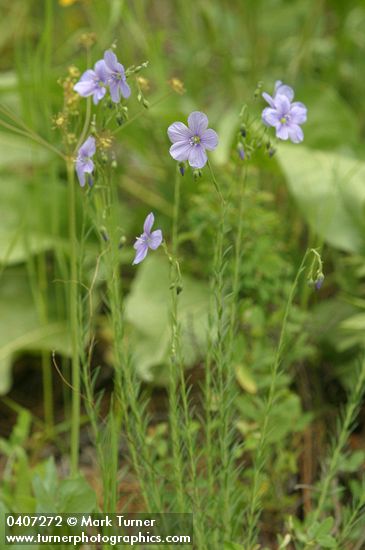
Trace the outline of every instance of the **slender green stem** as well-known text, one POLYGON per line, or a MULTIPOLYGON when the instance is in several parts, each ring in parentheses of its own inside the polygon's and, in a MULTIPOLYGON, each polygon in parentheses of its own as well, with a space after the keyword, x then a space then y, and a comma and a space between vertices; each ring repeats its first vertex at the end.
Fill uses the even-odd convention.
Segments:
POLYGON ((208 165, 213 183, 220 199, 220 208, 218 229, 215 238, 212 286, 213 301, 211 306, 210 321, 210 337, 206 370, 205 393, 206 422, 207 452, 207 464, 209 484, 213 492, 218 477, 220 489, 211 495, 215 518, 219 518, 219 530, 215 534, 215 545, 230 536, 232 506, 230 500, 231 479, 229 475, 232 458, 230 454, 230 427, 229 423, 230 397, 230 375, 228 374, 227 303, 224 274, 226 265, 225 242, 227 211, 227 205, 215 176, 211 165, 208 160, 208 165))
POLYGON ((228 348, 232 353, 232 347, 237 316, 238 305, 237 301, 239 289, 239 276, 242 257, 242 244, 244 221, 244 206, 245 186, 247 178, 247 165, 245 165, 239 184, 238 211, 238 223, 235 240, 235 253, 233 271, 232 291, 231 300, 231 311, 229 327, 228 348))
POLYGON ((181 175, 178 166, 177 165, 176 169, 174 196, 173 218, 172 223, 172 254, 176 259, 178 252, 178 227, 179 221, 180 199, 181 175))
MULTIPOLYGON (((87 131, 89 127, 91 116, 91 97, 87 97, 86 108, 86 114, 84 124, 77 144, 74 153, 75 155, 79 148, 82 144, 86 136, 87 131)), ((87 52, 87 66, 89 66, 91 61, 90 56, 90 49, 88 49, 87 52)))
MULTIPOLYGON (((145 109, 141 110, 128 120, 121 126, 115 130, 113 131, 114 135, 125 129, 127 127, 133 122, 142 116, 146 113, 146 109, 144 108, 145 109)), ((173 91, 169 91, 169 92, 154 102, 150 104, 149 109, 150 109, 162 102, 173 94, 173 91)))
MULTIPOLYGON (((105 222, 108 236, 104 258, 106 270, 107 292, 107 301, 110 311, 111 323, 113 334, 115 365, 114 388, 115 405, 120 407, 118 411, 115 406, 113 413, 113 422, 109 427, 113 439, 110 446, 104 451, 106 463, 116 472, 118 448, 115 444, 122 425, 125 430, 132 466, 140 485, 141 492, 148 510, 157 512, 162 510, 161 496, 146 440, 146 433, 148 418, 145 412, 145 402, 141 402, 140 395, 140 384, 126 343, 123 314, 124 308, 122 282, 120 268, 119 233, 118 228, 119 218, 117 190, 110 180, 105 178, 105 185, 103 191, 99 196, 95 194, 96 206, 96 223, 105 222)), ((115 507, 117 494, 108 485, 109 500, 115 507)), ((110 483, 116 482, 109 476, 110 483)), ((100 231, 100 226, 95 228, 100 231)))
POLYGON ((214 174, 214 173, 210 162, 208 158, 207 164, 211 175, 212 181, 216 190, 223 205, 225 204, 225 201, 223 196, 219 185, 214 174))
POLYGON ((76 153, 82 144, 86 136, 87 131, 89 127, 91 116, 91 97, 87 97, 86 110, 86 115, 84 125, 74 152, 76 155, 76 153))
POLYGON ((29 139, 34 141, 45 148, 51 151, 59 156, 64 160, 66 160, 66 158, 61 151, 60 151, 55 147, 42 138, 37 134, 28 131, 22 130, 0 119, 0 126, 4 127, 4 128, 8 129, 14 133, 21 135, 29 139))
POLYGON ((191 483, 194 512, 196 518, 195 531, 198 547, 202 550, 206 549, 202 508, 197 476, 196 460, 197 454, 194 439, 190 414, 188 391, 186 385, 184 364, 181 347, 181 338, 179 318, 179 295, 183 290, 178 255, 178 234, 180 203, 181 180, 182 176, 177 165, 176 169, 174 199, 172 233, 172 256, 168 255, 167 246, 165 249, 170 261, 171 314, 171 327, 172 331, 171 339, 170 374, 170 419, 171 425, 174 474, 176 481, 179 507, 183 513, 190 511, 190 501, 187 497, 187 481, 191 483), (187 453, 187 467, 185 467, 184 454, 185 448, 187 453), (181 392, 177 393, 178 387, 178 383, 181 392), (180 416, 180 404, 182 409, 182 413, 180 416))
POLYGON ((255 454, 253 468, 253 477, 251 494, 249 507, 247 515, 247 534, 245 540, 245 547, 252 548, 255 544, 257 536, 257 524, 260 514, 260 487, 262 480, 262 473, 265 463, 265 456, 268 442, 269 424, 271 418, 271 414, 276 394, 278 378, 280 370, 287 333, 287 326, 289 316, 300 277, 305 268, 305 264, 310 250, 307 250, 301 263, 290 291, 285 310, 282 325, 279 341, 271 371, 271 378, 269 392, 265 407, 263 416, 259 442, 255 454))
POLYGON ((331 483, 337 471, 342 453, 350 434, 351 427, 355 419, 365 388, 365 359, 363 359, 360 372, 354 389, 351 394, 346 409, 341 429, 339 434, 337 443, 331 453, 330 461, 320 487, 320 494, 318 503, 313 515, 313 522, 318 520, 323 510, 328 494, 331 483))
POLYGON ((178 222, 180 202, 180 178, 177 167, 175 180, 172 235, 172 248, 173 256, 169 255, 166 246, 165 250, 168 256, 170 264, 171 314, 171 345, 169 367, 169 408, 170 434, 172 445, 172 463, 174 479, 174 484, 176 488, 178 507, 180 514, 186 512, 186 502, 184 486, 185 468, 182 449, 183 441, 181 437, 181 423, 178 390, 178 376, 181 369, 180 338, 178 319, 178 284, 180 287, 178 264, 176 257, 178 246, 177 240, 178 234, 178 222))
POLYGON ((79 353, 78 349, 79 341, 78 302, 78 286, 77 282, 78 270, 78 246, 76 230, 76 205, 75 186, 74 167, 72 161, 67 161, 67 169, 69 192, 69 228, 70 250, 70 283, 69 312, 72 352, 72 385, 73 389, 72 398, 72 414, 71 437, 71 470, 74 476, 78 470, 79 444, 80 416, 80 376, 79 353))

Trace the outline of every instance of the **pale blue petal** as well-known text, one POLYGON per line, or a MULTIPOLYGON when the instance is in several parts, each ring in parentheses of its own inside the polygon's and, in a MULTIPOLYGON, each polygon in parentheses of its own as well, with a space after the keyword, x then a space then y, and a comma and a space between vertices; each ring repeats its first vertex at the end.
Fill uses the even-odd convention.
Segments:
POLYGON ((276 84, 275 89, 275 96, 279 95, 283 95, 287 97, 290 102, 293 100, 294 96, 294 92, 292 88, 286 85, 283 85, 279 80, 276 84))
POLYGON ((106 92, 106 88, 102 87, 97 87, 94 92, 93 97, 93 102, 96 106, 98 104, 101 99, 105 96, 106 92))
POLYGON ((131 90, 129 85, 128 84, 125 80, 121 80, 120 83, 120 87, 122 95, 125 99, 129 98, 131 94, 131 90))
POLYGON ((182 122, 175 122, 169 126, 167 131, 169 139, 173 143, 186 141, 188 143, 190 139, 193 135, 192 131, 182 122))
POLYGON ((263 110, 262 114, 262 118, 263 122, 268 126, 271 126, 276 127, 279 123, 279 116, 277 110, 269 107, 268 107, 263 110))
POLYGON ((89 69, 85 71, 80 78, 80 82, 88 81, 93 80, 91 81, 95 81, 96 77, 96 74, 94 70, 90 69, 89 69))
POLYGON ((110 83, 110 92, 111 98, 114 103, 119 103, 120 99, 120 89, 118 81, 114 80, 111 80, 110 83))
POLYGON ((162 235, 162 231, 160 229, 156 229, 158 230, 153 231, 150 238, 151 238, 149 245, 149 247, 153 250, 155 250, 161 245, 163 237, 162 235))
POLYGON ((275 98, 275 106, 277 110, 279 118, 281 118, 290 112, 290 102, 287 96, 283 95, 276 95, 275 98))
POLYGON ((118 62, 117 57, 113 51, 111 50, 106 50, 104 54, 104 60, 108 69, 114 72, 118 72, 118 62))
POLYGON ((134 265, 138 264, 144 260, 147 254, 148 250, 148 245, 144 243, 139 243, 139 246, 138 246, 136 255, 134 259, 133 264, 134 265))
POLYGON ((154 215, 152 212, 146 217, 143 228, 145 233, 149 235, 151 232, 152 227, 154 222, 154 215))
POLYGON ((201 144, 208 150, 212 151, 217 147, 219 139, 217 134, 214 130, 210 129, 207 129, 202 133, 201 138, 201 144))
POLYGON ((81 156, 86 157, 90 157, 94 155, 96 151, 96 144, 95 139, 93 136, 89 136, 86 140, 80 147, 78 153, 81 156))
POLYGON ((204 148, 200 145, 192 146, 189 155, 188 161, 191 167, 198 169, 203 168, 205 165, 207 161, 207 155, 204 148))
POLYGON ((265 100, 271 107, 275 107, 274 101, 273 99, 268 93, 264 92, 263 94, 262 92, 262 96, 265 100))
POLYGON ((278 138, 283 140, 287 140, 289 136, 288 127, 287 125, 283 124, 281 124, 276 130, 276 135, 278 138))
POLYGON ((282 85, 282 81, 281 80, 277 80, 275 83, 275 85, 274 92, 276 93, 278 88, 282 85))
POLYGON ((306 122, 307 118, 307 109, 303 104, 299 102, 296 102, 292 104, 290 112, 290 120, 295 124, 302 124, 306 122))
POLYGON ((81 81, 81 80, 77 83, 75 84, 73 89, 80 95, 83 97, 87 97, 91 95, 95 92, 97 85, 94 79, 93 80, 89 80, 81 81))
POLYGON ((299 125, 293 124, 288 127, 288 131, 289 139, 294 143, 300 143, 304 140, 304 135, 302 130, 299 125))
POLYGON ((183 141, 179 141, 181 142, 174 143, 170 148, 170 153, 173 158, 178 161, 181 162, 188 160, 189 155, 192 148, 193 148, 190 144, 189 142, 183 141))
POLYGON ((83 169, 84 173, 88 173, 90 174, 93 172, 94 168, 94 162, 90 159, 89 159, 83 163, 83 169))
POLYGON ((83 166, 81 162, 76 162, 76 172, 78 177, 79 183, 81 187, 84 187, 85 183, 85 174, 83 168, 83 166))
POLYGON ((206 115, 204 113, 196 111, 191 113, 188 118, 188 123, 190 130, 194 133, 192 134, 197 135, 201 136, 202 133, 207 129, 208 125, 208 119, 206 115))
POLYGON ((108 71, 104 60, 100 60, 95 63, 94 69, 97 76, 102 82, 106 83, 108 78, 108 71))

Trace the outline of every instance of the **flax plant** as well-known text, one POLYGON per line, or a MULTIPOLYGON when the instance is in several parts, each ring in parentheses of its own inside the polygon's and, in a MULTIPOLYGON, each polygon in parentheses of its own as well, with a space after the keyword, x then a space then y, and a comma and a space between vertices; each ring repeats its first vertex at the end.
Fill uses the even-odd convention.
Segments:
POLYGON ((270 422, 273 409, 277 397, 278 385, 284 353, 288 340, 288 322, 296 291, 298 287, 299 281, 305 269, 307 258, 310 252, 308 249, 304 256, 295 278, 289 294, 283 318, 278 346, 276 350, 274 361, 271 368, 270 383, 268 394, 265 403, 263 414, 261 420, 260 438, 254 454, 253 463, 253 475, 252 484, 245 523, 245 527, 246 533, 244 543, 247 548, 253 548, 257 540, 258 526, 260 516, 262 512, 261 489, 264 468, 267 462, 268 450, 268 437, 270 433, 270 422))

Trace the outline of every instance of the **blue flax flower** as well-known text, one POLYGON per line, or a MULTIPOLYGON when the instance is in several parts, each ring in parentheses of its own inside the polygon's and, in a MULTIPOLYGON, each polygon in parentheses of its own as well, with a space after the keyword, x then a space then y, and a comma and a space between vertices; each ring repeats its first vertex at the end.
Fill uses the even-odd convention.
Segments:
MULTIPOLYGON (((92 174, 94 167, 94 163, 91 157, 95 154, 96 150, 95 137, 89 136, 85 142, 81 146, 78 151, 78 155, 75 162, 76 166, 76 170, 79 181, 81 187, 84 187, 86 179, 84 174, 92 174)), ((90 185, 92 184, 92 180, 90 176, 90 185)))
POLYGON ((143 228, 144 230, 140 237, 137 237, 134 247, 136 251, 136 255, 134 260, 133 265, 137 264, 143 261, 147 254, 149 248, 155 250, 161 245, 163 237, 160 229, 151 232, 154 221, 154 216, 152 212, 146 217, 143 228))
POLYGON ((122 97, 127 98, 130 96, 131 92, 130 88, 126 80, 125 70, 122 64, 119 63, 117 57, 111 50, 107 50, 104 54, 104 62, 106 67, 107 73, 107 81, 109 85, 111 98, 114 103, 118 103, 122 97))
POLYGON ((94 70, 90 69, 84 72, 79 81, 75 84, 74 89, 80 96, 84 97, 93 96, 93 101, 95 105, 105 96, 108 76, 107 68, 104 60, 98 60, 94 66, 94 70))
POLYGON ((218 134, 213 130, 208 128, 208 118, 203 112, 192 112, 188 118, 188 128, 183 122, 176 122, 170 125, 167 132, 170 140, 173 144, 170 148, 170 153, 173 158, 180 162, 188 161, 192 168, 200 169, 204 167, 207 161, 207 157, 206 150, 211 151, 217 147, 218 143, 218 134))
POLYGON ((282 140, 290 139, 294 143, 299 143, 303 141, 304 135, 300 125, 307 121, 307 109, 303 103, 299 102, 292 102, 294 95, 293 89, 287 85, 283 85, 281 81, 277 81, 275 85, 275 93, 273 97, 266 93, 261 94, 270 106, 264 109, 262 113, 262 119, 265 125, 274 127, 276 130, 276 137, 282 140))

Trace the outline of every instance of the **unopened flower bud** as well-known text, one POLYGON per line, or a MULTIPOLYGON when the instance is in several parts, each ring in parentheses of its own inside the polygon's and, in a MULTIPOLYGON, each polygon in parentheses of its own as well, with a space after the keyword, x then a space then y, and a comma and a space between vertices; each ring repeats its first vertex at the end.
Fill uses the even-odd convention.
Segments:
POLYGON ((122 236, 120 239, 118 246, 119 249, 122 249, 125 244, 127 240, 125 236, 122 236))
POLYGON ((276 149, 272 147, 273 148, 270 148, 268 153, 270 158, 271 158, 275 155, 276 151, 276 149))
POLYGON ((320 273, 317 277, 317 278, 314 283, 314 285, 316 290, 320 290, 322 286, 324 281, 324 277, 323 273, 320 273))
POLYGON ((245 125, 242 124, 240 128, 240 133, 243 138, 245 138, 247 134, 246 128, 245 125))
POLYGON ((101 227, 100 232, 101 236, 105 242, 108 242, 109 241, 109 237, 107 231, 105 227, 101 227))
POLYGON ((256 88, 254 92, 254 97, 256 100, 259 96, 260 95, 263 84, 263 82, 261 81, 259 81, 256 88))
POLYGON ((202 176, 202 171, 198 169, 194 169, 196 170, 193 170, 193 176, 194 180, 196 180, 200 177, 202 176))
POLYGON ((185 167, 184 163, 180 162, 179 165, 179 169, 181 176, 184 176, 185 172, 185 167))
POLYGON ((183 286, 179 284, 177 285, 176 286, 176 292, 178 296, 183 290, 183 286))
POLYGON ((240 141, 237 146, 237 151, 239 156, 241 160, 244 160, 245 158, 245 151, 242 143, 240 141))

